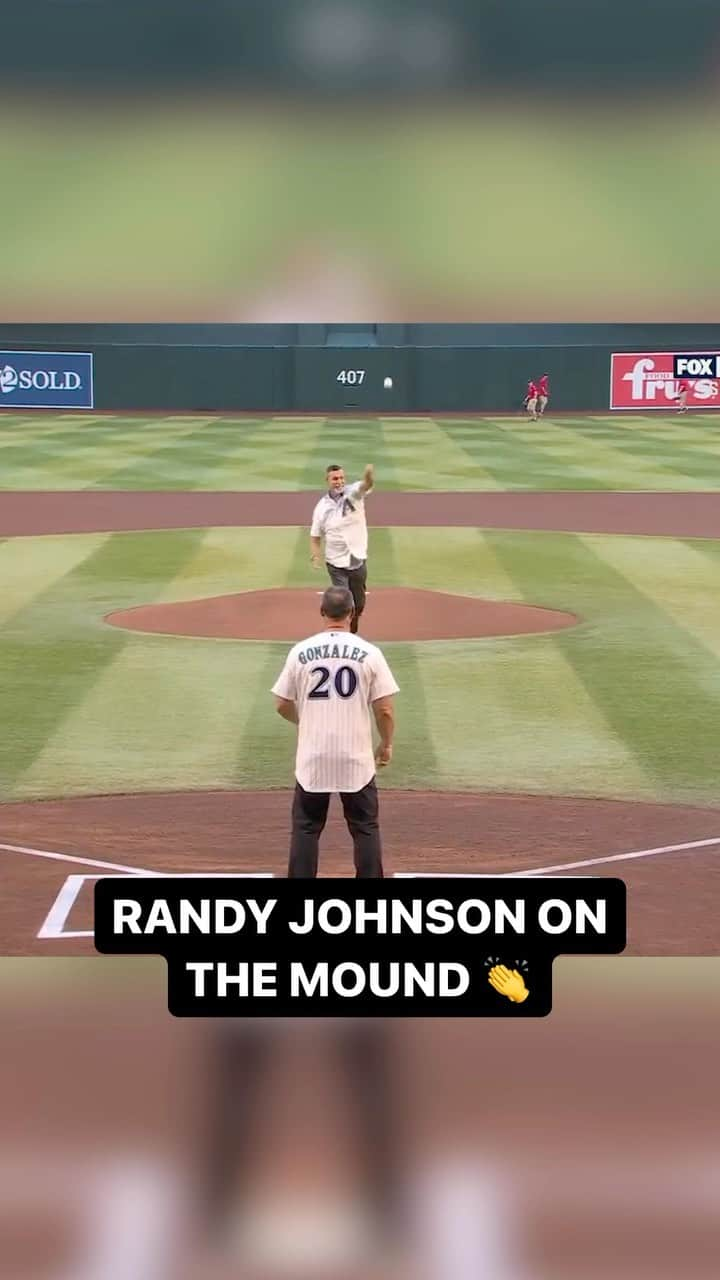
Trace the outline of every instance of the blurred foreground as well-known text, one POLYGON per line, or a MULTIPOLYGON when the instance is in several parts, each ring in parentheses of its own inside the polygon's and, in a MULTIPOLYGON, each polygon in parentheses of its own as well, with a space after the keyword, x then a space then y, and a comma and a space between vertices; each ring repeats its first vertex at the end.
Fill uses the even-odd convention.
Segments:
POLYGON ((7 321, 553 321, 714 320, 720 269, 716 246, 720 188, 716 151, 720 16, 713 0, 659 0, 651 8, 618 0, 557 0, 554 4, 405 0, 388 7, 377 0, 176 0, 76 3, 31 0, 4 8, 0 46, 3 195, 0 212, 4 276, 0 320, 7 321))
POLYGON ((706 160, 715 147, 717 104, 700 102, 680 107, 669 101, 540 104, 530 98, 503 97, 393 108, 372 101, 361 108, 234 98, 70 102, 39 98, 0 102, 0 119, 5 126, 0 234, 4 248, 0 321, 208 322, 445 321, 715 321, 720 265, 713 246, 720 207, 720 169, 706 160))
POLYGON ((557 964, 554 1014, 541 1023, 450 1022, 340 1025, 178 1023, 164 1014, 165 980, 160 966, 95 960, 1 962, 0 1013, 4 1033, 0 1080, 0 1275, 19 1280, 148 1280, 221 1277, 476 1280, 705 1280, 717 1275, 720 1153, 716 1100, 719 1053, 720 969, 712 960, 574 960, 557 964))

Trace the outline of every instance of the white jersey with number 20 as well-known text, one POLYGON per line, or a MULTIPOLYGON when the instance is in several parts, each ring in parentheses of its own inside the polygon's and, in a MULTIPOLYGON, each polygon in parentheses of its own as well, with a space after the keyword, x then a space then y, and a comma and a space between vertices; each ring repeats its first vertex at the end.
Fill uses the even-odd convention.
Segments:
POLYGON ((295 702, 299 721, 296 763, 296 777, 303 789, 310 792, 355 792, 368 785, 375 773, 370 704, 379 698, 395 694, 399 688, 380 649, 358 636, 343 630, 325 630, 294 646, 272 691, 276 696, 295 702))

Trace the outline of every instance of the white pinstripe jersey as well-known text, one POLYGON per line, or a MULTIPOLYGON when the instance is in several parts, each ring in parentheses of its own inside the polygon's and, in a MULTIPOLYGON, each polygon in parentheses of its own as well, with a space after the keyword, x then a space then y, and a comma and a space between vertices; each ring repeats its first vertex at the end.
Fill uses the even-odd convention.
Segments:
POLYGON ((294 646, 272 691, 277 696, 295 703, 299 721, 295 777, 308 792, 353 792, 361 790, 375 775, 375 767, 370 706, 376 699, 397 693, 399 688, 380 649, 358 636, 345 631, 327 629, 294 646))

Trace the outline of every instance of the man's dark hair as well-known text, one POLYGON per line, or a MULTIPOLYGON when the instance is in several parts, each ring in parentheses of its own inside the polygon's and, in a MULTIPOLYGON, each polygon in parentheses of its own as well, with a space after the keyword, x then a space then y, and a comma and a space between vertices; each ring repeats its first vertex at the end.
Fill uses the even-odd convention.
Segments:
POLYGON ((328 619, 338 621, 342 620, 349 616, 354 611, 354 601, 351 592, 345 588, 332 586, 326 589, 322 597, 321 614, 328 619))
POLYGON ((330 464, 326 469, 326 476, 333 472, 338 471, 342 471, 345 469, 339 464, 330 464))

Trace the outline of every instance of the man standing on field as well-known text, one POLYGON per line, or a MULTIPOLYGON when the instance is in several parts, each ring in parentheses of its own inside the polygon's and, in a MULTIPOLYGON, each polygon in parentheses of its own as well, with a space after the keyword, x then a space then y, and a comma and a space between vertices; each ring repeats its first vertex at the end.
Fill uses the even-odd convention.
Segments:
POLYGON ((678 389, 674 400, 679 404, 678 412, 683 413, 688 412, 687 400, 689 391, 689 382, 683 379, 679 381, 677 385, 678 389))
POLYGON ((531 380, 528 384, 524 404, 526 411, 530 416, 532 421, 537 421, 537 413, 538 391, 537 385, 531 380))
POLYGON ((294 646, 273 689, 278 714, 298 727, 291 842, 288 878, 314 878, 317 874, 320 836, 325 826, 331 794, 340 794, 346 821, 353 840, 356 874, 357 878, 383 878, 376 767, 390 764, 394 731, 393 696, 399 689, 381 650, 350 632, 354 609, 352 593, 343 588, 329 587, 322 597, 321 614, 325 629, 294 646), (379 732, 379 743, 374 753, 370 711, 379 732))
POLYGON ((547 374, 543 374, 540 379, 538 386, 538 416, 542 418, 547 405, 549 397, 549 378, 547 374))
POLYGON ((326 468, 327 492, 315 506, 311 527, 311 560, 314 567, 319 568, 321 563, 323 539, 325 544, 325 562, 332 584, 351 591, 354 604, 351 632, 357 633, 359 619, 365 607, 366 597, 368 537, 364 500, 374 487, 374 467, 370 464, 366 466, 362 480, 347 485, 344 470, 339 464, 332 464, 326 468))

